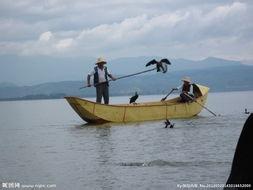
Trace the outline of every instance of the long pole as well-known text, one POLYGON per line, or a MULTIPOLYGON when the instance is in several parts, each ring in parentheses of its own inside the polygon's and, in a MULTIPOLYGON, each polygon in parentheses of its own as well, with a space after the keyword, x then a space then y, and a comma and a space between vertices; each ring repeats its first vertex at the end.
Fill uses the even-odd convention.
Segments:
MULTIPOLYGON (((127 75, 119 77, 115 80, 117 80, 129 77, 141 74, 155 70, 157 69, 155 68, 147 70, 146 70, 139 72, 127 75)), ((81 89, 89 87, 91 87, 87 85, 79 88, 80 89, 81 89)), ((97 85, 102 83, 97 83, 90 86, 94 86, 97 85)), ((108 79, 108 83, 110 81, 114 81, 111 79, 109 81, 108 79)))
POLYGON ((188 94, 184 93, 186 96, 195 102, 208 111, 215 116, 218 116, 216 114, 206 107, 200 103, 198 102, 190 96, 188 94))
POLYGON ((171 90, 165 97, 161 99, 161 101, 165 101, 166 99, 175 89, 171 89, 171 90))

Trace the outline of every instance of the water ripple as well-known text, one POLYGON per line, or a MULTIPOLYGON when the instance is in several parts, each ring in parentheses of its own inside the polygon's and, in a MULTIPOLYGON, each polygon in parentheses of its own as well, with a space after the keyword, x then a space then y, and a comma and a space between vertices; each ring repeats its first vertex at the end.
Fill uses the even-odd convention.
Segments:
POLYGON ((145 167, 162 166, 179 167, 204 167, 209 166, 226 165, 230 165, 231 163, 232 162, 220 161, 194 161, 190 162, 178 161, 167 161, 159 159, 157 160, 142 162, 123 162, 118 164, 118 165, 123 166, 130 166, 145 167))

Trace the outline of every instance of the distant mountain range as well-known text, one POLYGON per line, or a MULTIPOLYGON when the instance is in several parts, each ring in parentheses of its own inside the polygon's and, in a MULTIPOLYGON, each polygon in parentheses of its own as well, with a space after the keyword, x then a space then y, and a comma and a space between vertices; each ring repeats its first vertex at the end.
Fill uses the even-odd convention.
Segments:
MULTIPOLYGON (((253 66, 244 65, 239 62, 226 60, 215 58, 208 58, 201 61, 193 61, 181 59, 171 60, 172 64, 167 73, 163 74, 161 73, 151 72, 145 75, 141 75, 112 82, 110 84, 110 95, 132 95, 136 91, 143 95, 146 94, 166 94, 171 88, 180 85, 182 76, 189 76, 197 83, 209 86, 212 92, 217 91, 238 91, 253 90, 253 66)), ((54 82, 42 83, 37 85, 21 86, 14 85, 10 83, 0 83, 0 99, 3 100, 28 99, 37 99, 60 98, 68 95, 86 97, 91 96, 95 96, 95 90, 93 87, 80 90, 80 87, 86 84, 86 81, 76 80, 70 81, 54 82)), ((123 58, 111 61, 108 65, 114 73, 119 73, 128 74, 147 69, 143 66, 152 58, 144 57, 139 57, 137 58, 123 58)), ((84 72, 80 71, 74 71, 77 73, 81 72, 85 78, 88 72, 84 72)), ((59 72, 51 72, 46 74, 46 76, 53 75, 59 72)), ((93 64, 90 69, 92 69, 93 64)))
MULTIPOLYGON (((44 56, 14 56, 0 55, 0 82, 8 83, 12 83, 15 85, 23 86, 26 85, 34 85, 43 83, 65 81, 79 81, 84 80, 89 72, 92 70, 95 65, 96 58, 89 57, 61 58, 52 57, 44 56)), ((212 57, 204 59, 199 61, 195 61, 184 59, 172 59, 168 57, 172 63, 172 66, 169 68, 173 71, 194 70, 212 68, 217 67, 230 66, 241 65, 241 63, 237 61, 233 61, 216 58, 212 57)), ((108 67, 111 72, 116 76, 123 75, 136 72, 141 71, 146 69, 145 64, 154 58, 161 59, 161 57, 129 57, 127 58, 120 58, 112 60, 108 60, 108 67)))

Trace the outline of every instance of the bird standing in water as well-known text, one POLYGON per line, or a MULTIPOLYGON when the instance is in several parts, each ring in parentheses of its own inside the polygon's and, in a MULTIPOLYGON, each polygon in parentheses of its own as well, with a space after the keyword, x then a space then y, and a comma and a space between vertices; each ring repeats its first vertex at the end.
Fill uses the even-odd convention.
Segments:
POLYGON ((167 118, 165 122, 164 122, 166 126, 165 127, 166 129, 169 125, 169 128, 173 128, 174 127, 174 123, 172 124, 167 118))
POLYGON ((248 112, 247 108, 245 108, 245 112, 243 113, 248 114, 250 114, 250 112, 248 112))

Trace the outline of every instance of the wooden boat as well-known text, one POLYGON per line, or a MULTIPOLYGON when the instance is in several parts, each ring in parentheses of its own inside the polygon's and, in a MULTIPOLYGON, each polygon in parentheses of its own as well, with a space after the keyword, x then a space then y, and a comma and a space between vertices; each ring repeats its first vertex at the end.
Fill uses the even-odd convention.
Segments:
POLYGON ((94 102, 76 97, 65 97, 65 98, 78 115, 85 121, 89 123, 94 123, 117 122, 135 122, 157 120, 169 119, 180 118, 187 118, 192 117, 196 115, 201 111, 203 107, 198 104, 204 105, 206 101, 209 89, 208 87, 196 84, 193 84, 193 92, 197 102, 191 102, 183 103, 179 101, 181 97, 177 97, 169 100, 144 103, 132 104, 127 104, 107 105, 94 102))

